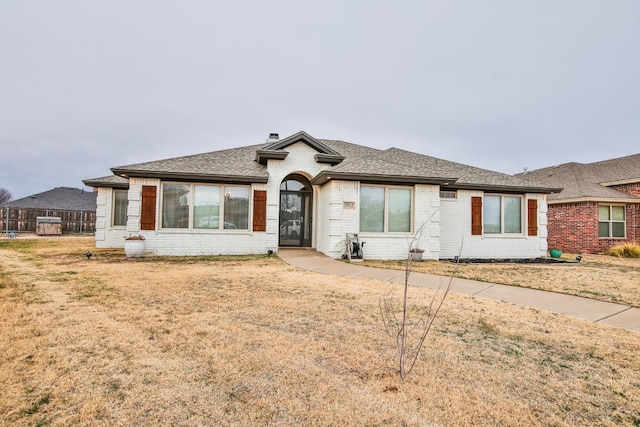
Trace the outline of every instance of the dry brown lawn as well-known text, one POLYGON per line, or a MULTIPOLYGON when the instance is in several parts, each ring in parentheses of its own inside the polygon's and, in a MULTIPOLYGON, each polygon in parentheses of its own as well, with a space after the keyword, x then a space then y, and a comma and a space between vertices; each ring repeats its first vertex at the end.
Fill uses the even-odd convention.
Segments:
MULTIPOLYGON (((499 302, 451 294, 439 315, 420 360, 404 384, 398 380, 392 341, 383 332, 378 306, 379 298, 390 289, 388 283, 330 276, 296 270, 274 257, 215 257, 126 259, 122 250, 94 250, 91 238, 0 240, 0 425, 225 425, 296 425, 513 426, 640 425, 640 334, 499 302), (88 249, 95 254, 89 262, 83 254, 88 249)), ((429 289, 411 289, 414 306, 430 297, 429 289)))
MULTIPOLYGON (((528 264, 506 263, 485 264, 461 263, 457 265, 451 262, 441 261, 425 261, 412 263, 411 267, 412 271, 455 277, 543 290, 573 295, 610 302, 640 307, 640 259, 629 259, 600 255, 583 255, 580 263, 575 262, 576 254, 563 254, 562 259, 569 262, 554 264, 528 264)), ((364 265, 405 270, 405 261, 374 261, 366 260, 364 265)))

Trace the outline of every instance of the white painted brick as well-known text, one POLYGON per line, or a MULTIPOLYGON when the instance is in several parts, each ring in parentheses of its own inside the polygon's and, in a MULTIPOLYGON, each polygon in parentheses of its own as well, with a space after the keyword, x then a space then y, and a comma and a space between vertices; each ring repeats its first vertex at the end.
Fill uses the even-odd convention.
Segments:
POLYGON ((442 214, 440 244, 441 248, 441 258, 452 258, 458 254, 462 239, 464 239, 462 254, 462 258, 533 258, 545 256, 545 250, 540 249, 546 244, 546 225, 539 220, 546 215, 540 212, 541 206, 546 206, 546 195, 528 194, 524 198, 536 198, 538 202, 538 236, 526 236, 526 211, 522 235, 514 236, 471 236, 471 196, 482 196, 482 192, 476 191, 467 191, 459 190, 457 199, 446 199, 441 201, 441 210, 442 214))

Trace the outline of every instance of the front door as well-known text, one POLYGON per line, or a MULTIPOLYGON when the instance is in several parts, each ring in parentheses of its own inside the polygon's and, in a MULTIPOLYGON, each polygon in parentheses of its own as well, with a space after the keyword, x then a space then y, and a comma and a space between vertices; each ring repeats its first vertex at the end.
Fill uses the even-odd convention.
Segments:
POLYGON ((280 194, 279 237, 279 246, 300 247, 311 247, 311 198, 310 185, 300 181, 304 177, 300 177, 296 179, 288 179, 282 182, 280 194))

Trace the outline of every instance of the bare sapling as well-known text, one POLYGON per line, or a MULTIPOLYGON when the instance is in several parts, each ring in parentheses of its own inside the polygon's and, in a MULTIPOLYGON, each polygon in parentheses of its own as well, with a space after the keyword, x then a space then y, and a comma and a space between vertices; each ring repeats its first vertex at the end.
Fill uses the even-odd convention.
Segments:
MULTIPOLYGON (((380 308, 386 334, 390 336, 395 343, 398 368, 401 382, 403 382, 413 369, 425 344, 426 339, 439 312, 453 285, 453 277, 449 278, 444 287, 442 280, 429 299, 422 305, 410 306, 409 301, 409 279, 411 272, 412 258, 411 253, 419 241, 424 229, 424 224, 410 242, 405 268, 405 276, 402 297, 400 302, 394 295, 395 285, 379 300, 380 308)), ((462 240, 459 253, 456 259, 456 266, 459 262, 463 244, 462 240)))

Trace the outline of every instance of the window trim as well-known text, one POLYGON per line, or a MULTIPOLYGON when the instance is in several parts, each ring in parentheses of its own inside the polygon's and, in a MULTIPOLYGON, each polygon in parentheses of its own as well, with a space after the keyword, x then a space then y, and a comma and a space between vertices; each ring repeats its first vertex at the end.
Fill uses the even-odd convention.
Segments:
POLYGON ((415 198, 414 187, 411 186, 364 184, 360 183, 359 187, 358 220, 358 229, 360 234, 367 234, 384 235, 382 234, 397 235, 412 234, 414 229, 414 216, 415 198), (361 224, 360 220, 361 216, 362 203, 360 198, 361 196, 361 191, 362 187, 367 187, 384 188, 384 201, 383 224, 383 231, 364 231, 360 230, 361 224), (389 231, 389 189, 400 189, 409 190, 410 194, 409 231, 389 231))
POLYGON ((627 238, 627 219, 626 204, 608 203, 610 204, 602 203, 598 203, 598 239, 619 239, 623 240, 627 238), (624 219, 622 220, 613 220, 612 209, 614 207, 623 207, 624 219), (623 223, 624 236, 619 237, 617 236, 613 236, 613 223, 623 223), (605 222, 609 224, 609 236, 607 237, 600 236, 600 224, 605 222), (605 206, 609 208, 609 213, 610 219, 605 221, 601 220, 600 215, 600 208, 605 206))
POLYGON ((162 181, 160 184, 160 204, 159 227, 162 231, 182 232, 187 231, 201 233, 217 233, 252 232, 253 223, 252 218, 253 205, 252 194, 253 189, 251 185, 235 184, 190 182, 172 181, 162 181), (195 190, 196 186, 204 186, 219 187, 220 202, 219 213, 220 222, 218 228, 202 228, 194 227, 194 206, 195 190), (176 227, 163 227, 164 203, 164 185, 184 185, 189 187, 188 223, 187 227, 182 228, 176 227), (248 189, 247 208, 247 228, 224 228, 225 202, 225 187, 240 187, 248 189))
POLYGON ((524 213, 526 208, 524 195, 519 194, 497 193, 485 193, 482 197, 482 235, 489 237, 516 237, 525 236, 526 220, 524 213), (486 227, 484 210, 486 205, 486 200, 484 199, 488 196, 500 196, 500 233, 490 233, 486 231, 486 227), (505 232, 505 209, 506 205, 504 201, 506 197, 520 198, 520 231, 513 233, 505 232))

